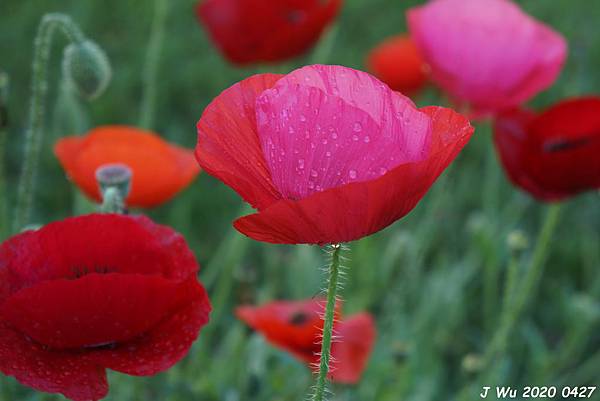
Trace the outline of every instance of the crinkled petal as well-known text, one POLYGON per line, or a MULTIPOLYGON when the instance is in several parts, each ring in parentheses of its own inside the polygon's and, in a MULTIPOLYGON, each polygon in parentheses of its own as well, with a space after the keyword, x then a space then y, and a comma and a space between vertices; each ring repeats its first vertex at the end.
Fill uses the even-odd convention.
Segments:
POLYGON ((95 350, 89 353, 89 359, 107 368, 131 375, 142 376, 153 375, 168 369, 184 357, 199 334, 200 330, 208 321, 211 308, 207 294, 203 287, 194 280, 190 285, 193 296, 191 300, 158 324, 148 332, 137 338, 119 345, 111 349, 95 350))
MULTIPOLYGON (((381 112, 390 112, 392 124, 383 124, 382 119, 377 123, 369 113, 351 105, 337 96, 328 94, 317 87, 288 83, 287 77, 279 81, 275 87, 264 92, 257 100, 257 122, 262 147, 275 185, 286 199, 298 200, 315 193, 350 183, 376 179, 400 164, 424 159, 427 155, 430 132, 430 119, 407 103, 403 113, 389 109, 394 101, 406 103, 404 98, 387 88, 381 90, 382 96, 387 95, 388 106, 383 106, 381 112), (404 123, 410 119, 414 124, 409 127, 404 123)), ((326 71, 339 75, 363 77, 364 73, 340 67, 326 71)), ((359 98, 360 93, 350 93, 359 98)), ((309 67, 303 68, 312 72, 309 67)))
POLYGON ((279 199, 280 195, 272 183, 268 167, 261 149, 257 132, 255 112, 256 98, 265 90, 270 88, 280 79, 281 75, 263 74, 253 76, 232 86, 216 98, 205 110, 197 125, 198 135, 198 143, 196 147, 196 158, 205 171, 219 179, 232 188, 245 200, 255 208, 262 209, 279 199))
POLYGON ((0 245, 0 302, 15 292, 47 280, 74 279, 89 273, 99 273, 114 272, 126 274, 156 274, 172 280, 184 280, 197 272, 198 265, 194 256, 182 236, 167 226, 157 225, 145 216, 126 216, 106 214, 93 214, 66 219, 59 222, 51 223, 36 231, 28 231, 13 237, 0 245))
POLYGON ((458 154, 470 138, 473 130, 467 119, 451 110, 439 107, 426 107, 421 110, 432 119, 432 140, 430 153, 425 160, 401 165, 377 179, 363 182, 349 184, 312 195, 299 201, 281 200, 258 213, 240 218, 233 224, 239 231, 256 240, 274 243, 298 243, 319 244, 349 242, 374 233, 386 227, 412 210, 437 178, 458 154))
POLYGON ((123 274, 89 274, 79 279, 71 280, 65 279, 46 281, 34 286, 20 290, 0 305, 0 316, 12 326, 37 342, 55 349, 74 349, 110 346, 130 340, 144 333, 172 314, 193 299, 197 285, 197 278, 193 277, 183 284, 157 275, 123 274))
POLYGON ((6 322, 0 321, 0 371, 6 375, 13 376, 21 383, 37 390, 52 393, 60 393, 71 400, 78 401, 100 400, 108 394, 108 385, 104 368, 89 361, 84 355, 77 353, 54 352, 34 342, 12 328, 6 322))

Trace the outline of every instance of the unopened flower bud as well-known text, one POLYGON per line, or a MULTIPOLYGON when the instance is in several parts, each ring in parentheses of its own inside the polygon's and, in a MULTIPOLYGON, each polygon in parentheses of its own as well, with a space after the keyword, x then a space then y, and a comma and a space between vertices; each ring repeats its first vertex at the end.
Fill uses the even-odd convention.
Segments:
POLYGON ((521 252, 529 248, 529 239, 523 231, 519 230, 514 230, 508 234, 507 239, 507 244, 510 250, 514 252, 521 252))
POLYGON ((83 97, 89 100, 95 99, 103 93, 110 81, 112 73, 109 61, 104 51, 92 41, 86 40, 82 42, 76 43, 72 43, 65 48, 63 62, 63 73, 67 83, 83 97))

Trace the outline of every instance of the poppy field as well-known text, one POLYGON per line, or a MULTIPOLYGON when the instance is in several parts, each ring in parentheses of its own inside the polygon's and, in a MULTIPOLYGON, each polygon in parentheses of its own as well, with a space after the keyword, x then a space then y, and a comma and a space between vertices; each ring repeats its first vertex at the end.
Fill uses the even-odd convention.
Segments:
POLYGON ((600 2, 563 0, 217 0, 81 1, 3 0, 0 9, 0 401, 102 400, 227 401, 468 401, 482 399, 600 399, 600 137, 600 2))

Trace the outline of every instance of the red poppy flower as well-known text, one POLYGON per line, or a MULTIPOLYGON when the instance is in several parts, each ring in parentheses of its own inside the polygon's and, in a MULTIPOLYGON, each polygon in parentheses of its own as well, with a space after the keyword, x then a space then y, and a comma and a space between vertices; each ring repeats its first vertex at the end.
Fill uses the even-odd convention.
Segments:
POLYGON ((37 390, 62 394, 73 400, 98 400, 108 393, 105 369, 109 369, 137 376, 153 375, 169 368, 184 356, 197 336, 201 327, 207 323, 210 307, 206 292, 197 279, 198 264, 182 236, 165 226, 160 226, 143 216, 87 215, 50 224, 36 231, 27 231, 4 242, 0 247, 0 371, 37 390))
POLYGON ((128 206, 149 207, 157 206, 169 200, 188 185, 200 173, 192 151, 167 143, 154 133, 127 126, 103 126, 92 130, 84 136, 74 136, 61 138, 55 145, 54 151, 67 174, 86 195, 100 203, 101 197, 95 175, 96 169, 105 164, 120 163, 125 164, 132 169, 133 175, 130 194, 127 199, 128 206))
POLYGON ((525 110, 516 110, 501 115, 495 122, 495 142, 498 153, 511 181, 541 201, 557 201, 587 190, 600 188, 600 97, 588 97, 562 101, 539 114, 525 110))
POLYGON ((413 95, 419 91, 427 82, 427 67, 419 51, 410 37, 405 34, 400 34, 386 39, 369 53, 367 61, 368 69, 378 78, 384 82, 392 89, 407 95, 413 95))
POLYGON ((326 27, 337 14, 342 4, 341 0, 206 0, 198 4, 196 11, 198 17, 224 55, 231 61, 238 64, 282 61, 302 54, 315 44, 326 27))
MULTIPOLYGON (((324 310, 325 301, 312 299, 304 301, 282 301, 272 302, 259 307, 243 306, 236 309, 236 315, 252 328, 260 332, 272 344, 289 352, 300 360, 306 363, 314 371, 318 371, 319 353, 321 349, 321 338, 323 326, 322 314, 324 310)), ((366 312, 342 319, 341 304, 336 304, 334 331, 336 338, 332 345, 331 354, 332 359, 329 377, 332 381, 343 383, 355 383, 359 381, 364 370, 373 347, 376 331, 372 317, 366 312)))
POLYGON ((518 106, 550 86, 560 73, 566 57, 567 44, 562 35, 523 12, 516 3, 509 0, 435 0, 409 10, 407 16, 410 33, 425 60, 431 68, 433 80, 457 101, 470 104, 476 113, 492 113, 518 106))
POLYGON ((233 188, 259 212, 237 220, 234 224, 239 231, 257 240, 275 243, 299 243, 320 244, 352 241, 379 231, 411 211, 437 178, 456 156, 474 132, 467 119, 451 110, 439 107, 416 108, 411 101, 368 74, 344 67, 316 65, 302 68, 285 76, 268 74, 253 76, 226 90, 207 107, 198 123, 198 140, 196 155, 201 167, 233 188))

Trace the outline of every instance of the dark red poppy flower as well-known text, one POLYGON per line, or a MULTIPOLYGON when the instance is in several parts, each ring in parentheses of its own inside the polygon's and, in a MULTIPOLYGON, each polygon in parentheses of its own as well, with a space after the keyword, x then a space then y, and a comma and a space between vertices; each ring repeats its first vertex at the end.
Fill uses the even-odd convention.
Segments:
POLYGON ((198 264, 182 236, 165 226, 160 226, 143 216, 87 215, 50 224, 36 231, 28 231, 11 238, 0 245, 0 371, 37 390, 63 394, 74 401, 97 400, 107 395, 108 387, 105 370, 110 369, 135 376, 147 376, 166 370, 182 358, 198 335, 200 328, 207 323, 211 307, 205 291, 197 279, 198 264))
POLYGON ((352 241, 379 231, 411 211, 438 177, 467 143, 473 131, 467 119, 451 110, 439 107, 417 108, 411 101, 368 74, 345 67, 316 65, 302 68, 284 76, 267 74, 253 76, 227 89, 207 107, 198 123, 198 142, 195 154, 202 168, 234 189, 259 212, 237 220, 234 224, 239 231, 257 240, 275 243, 299 243, 320 244, 352 241))
POLYGON ((507 0, 433 0, 407 11, 407 19, 411 36, 431 69, 431 78, 458 102, 469 104, 477 114, 491 114, 518 106, 550 86, 558 77, 567 55, 567 42, 562 35, 524 12, 515 1, 507 0))
POLYGON ((495 123, 495 142, 497 151, 511 181, 541 201, 557 201, 587 190, 600 188, 600 97, 588 97, 565 100, 538 114, 525 110, 515 110, 499 116, 495 123))
POLYGON ((384 82, 392 89, 400 92, 406 95, 413 95, 423 88, 427 81, 428 77, 428 68, 423 59, 419 51, 408 34, 401 34, 386 39, 372 50, 369 54, 367 60, 368 69, 378 78, 384 82))
MULTIPOLYGON (((322 314, 324 310, 325 300, 312 299, 304 301, 278 301, 269 303, 259 307, 243 306, 236 309, 237 316, 252 328, 264 335, 269 342, 276 346, 289 352, 300 360, 306 363, 314 371, 318 371, 319 356, 323 326, 322 314)), ((373 318, 367 313, 361 313, 342 319, 341 304, 337 303, 335 314, 334 334, 336 338, 332 345, 331 354, 332 359, 329 377, 332 381, 343 383, 354 383, 358 382, 365 368, 374 344, 376 333, 373 318)))
POLYGON ((199 18, 218 47, 229 60, 238 64, 282 61, 302 54, 315 44, 326 27, 336 16, 342 4, 341 0, 206 0, 198 4, 196 11, 199 18))
POLYGON ((87 196, 99 202, 102 200, 95 174, 97 169, 103 165, 117 163, 127 165, 132 171, 133 176, 130 193, 126 199, 128 206, 155 207, 171 199, 179 192, 189 185, 199 172, 199 170, 192 151, 166 142, 155 133, 128 126, 115 125, 96 127, 84 136, 70 136, 61 138, 55 145, 54 152, 68 175, 87 196))

